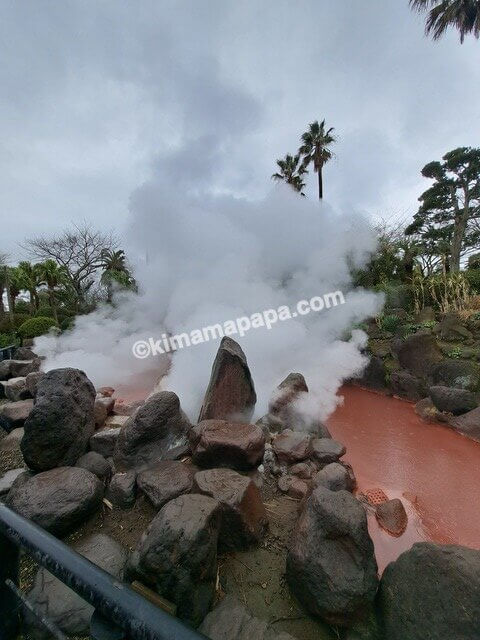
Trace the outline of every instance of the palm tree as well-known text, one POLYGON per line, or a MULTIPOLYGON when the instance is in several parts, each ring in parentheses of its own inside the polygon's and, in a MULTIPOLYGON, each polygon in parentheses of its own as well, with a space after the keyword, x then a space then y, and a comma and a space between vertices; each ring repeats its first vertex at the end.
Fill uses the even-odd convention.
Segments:
POLYGON ((420 12, 424 12, 428 11, 428 15, 426 23, 426 35, 433 34, 433 39, 437 40, 444 34, 448 27, 453 26, 459 30, 462 44, 466 35, 472 32, 477 39, 480 35, 480 0, 410 0, 410 4, 411 8, 420 12))
POLYGON ((334 128, 326 130, 325 125, 325 119, 320 123, 315 121, 309 125, 309 129, 301 137, 302 145, 298 152, 304 156, 303 165, 306 169, 311 162, 313 162, 314 170, 318 175, 319 199, 323 199, 323 166, 333 157, 333 153, 328 147, 337 141, 333 134, 334 128))
POLYGON ((39 301, 37 289, 42 283, 41 276, 41 271, 40 264, 33 264, 27 261, 21 261, 18 266, 21 287, 29 292, 30 300, 30 304, 32 315, 39 306, 39 301))
POLYGON ((290 185, 294 190, 298 192, 303 196, 305 195, 301 190, 306 186, 302 176, 308 172, 306 168, 300 161, 300 154, 293 156, 290 154, 286 154, 285 158, 275 161, 280 170, 272 175, 272 179, 279 181, 283 181, 290 185))
POLYGON ((57 264, 54 260, 50 259, 44 262, 39 264, 41 283, 47 286, 50 307, 52 310, 53 316, 58 325, 58 318, 56 294, 56 289, 65 282, 65 270, 57 264))
POLYGON ((107 302, 111 304, 113 296, 113 282, 123 280, 126 278, 130 281, 130 274, 126 262, 126 257, 123 250, 116 250, 104 249, 101 253, 101 265, 103 268, 103 272, 101 278, 101 282, 106 286, 107 292, 107 302))
POLYGON ((20 272, 18 267, 8 267, 5 274, 6 282, 7 297, 10 314, 13 323, 13 316, 15 312, 15 307, 16 299, 20 293, 22 289, 20 272))

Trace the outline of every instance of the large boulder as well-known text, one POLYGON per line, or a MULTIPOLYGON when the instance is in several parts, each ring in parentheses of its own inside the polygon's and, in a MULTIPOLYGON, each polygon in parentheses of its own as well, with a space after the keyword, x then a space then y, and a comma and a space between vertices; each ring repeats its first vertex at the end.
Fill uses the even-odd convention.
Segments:
POLYGON ((337 462, 328 464, 316 474, 313 480, 313 485, 315 488, 320 486, 328 489, 332 491, 338 491, 345 490, 350 492, 354 491, 356 484, 355 478, 349 467, 337 462))
POLYGON ((260 464, 265 450, 265 437, 261 428, 256 425, 240 423, 233 423, 222 420, 207 420, 200 423, 190 431, 190 441, 192 446, 194 463, 204 468, 227 467, 241 471, 248 470, 260 464))
POLYGON ((192 490, 194 473, 195 469, 191 466, 178 461, 162 461, 139 473, 137 479, 138 489, 147 496, 156 509, 160 509, 165 504, 171 500, 192 490))
POLYGON ((14 352, 13 357, 14 360, 34 360, 38 358, 38 355, 31 349, 28 347, 22 346, 17 348, 14 352))
POLYGON ((24 377, 34 371, 38 371, 41 363, 40 359, 28 360, 17 360, 11 359, 9 360, 4 360, 0 362, 0 380, 6 380, 17 377, 24 377))
POLYGON ((149 525, 132 555, 130 565, 130 577, 139 577, 144 584, 154 588, 161 595, 177 605, 177 616, 196 627, 209 611, 214 598, 217 573, 217 543, 220 524, 221 510, 219 503, 210 497, 197 494, 188 494, 177 498, 167 503, 159 512, 149 525))
POLYGON ((435 365, 442 360, 442 355, 434 336, 425 332, 419 332, 404 339, 398 339, 392 346, 401 366, 412 374, 417 377, 424 377, 429 375, 435 365))
POLYGON ((82 468, 72 467, 61 467, 45 472, 39 473, 20 486, 10 491, 7 502, 11 508, 53 534, 59 536, 68 534, 81 524, 101 506, 103 497, 103 484, 93 473, 82 468))
POLYGON ((312 458, 320 464, 327 464, 337 462, 346 452, 346 447, 341 443, 329 438, 320 438, 316 439, 313 439, 311 443, 312 451, 312 458))
POLYGON ((415 544, 395 561, 389 564, 383 573, 378 598, 378 606, 385 636, 389 640, 473 640, 480 637, 480 551, 454 545, 439 545, 425 542, 415 544))
POLYGON ((390 376, 390 387, 394 395, 412 401, 418 401, 425 397, 426 393, 426 386, 423 380, 413 375, 407 371, 401 370, 393 371, 390 376))
POLYGON ((121 427, 113 428, 108 428, 108 427, 98 431, 91 436, 89 441, 90 449, 106 457, 110 457, 114 454, 116 443, 121 431, 121 427))
POLYGON ((460 388, 472 391, 478 390, 480 386, 480 368, 477 364, 470 361, 457 359, 449 359, 441 362, 434 367, 432 371, 432 380, 435 385, 460 388))
MULTIPOLYGON (((87 602, 44 568, 40 568, 37 572, 34 581, 33 587, 27 596, 38 611, 54 623, 66 634, 73 636, 90 636, 90 620, 95 608, 87 602)), ((123 573, 128 557, 126 550, 111 538, 103 534, 94 534, 76 543, 73 547, 75 551, 119 580, 123 579, 123 573)), ((25 618, 29 636, 33 640, 46 640, 52 637, 49 632, 29 613, 25 618)))
POLYGON ((170 451, 187 443, 187 435, 191 427, 190 423, 180 407, 180 402, 178 397, 174 392, 163 391, 153 395, 143 404, 122 429, 116 443, 114 455, 114 461, 116 470, 143 469, 163 459, 168 459, 170 451))
POLYGON ((382 358, 374 355, 370 359, 361 376, 354 379, 354 382, 360 386, 378 390, 384 390, 387 386, 387 374, 384 362, 382 358))
POLYGON ((250 419, 256 403, 256 395, 254 385, 247 362, 246 357, 239 344, 229 337, 223 337, 212 368, 210 380, 201 409, 198 421, 213 419, 231 420, 244 422, 250 419))
POLYGON ((312 437, 307 433, 300 432, 289 429, 285 429, 282 433, 276 436, 272 443, 273 449, 278 459, 281 464, 294 464, 308 459, 313 454, 312 441, 312 437))
POLYGON ((222 517, 219 542, 222 549, 230 550, 245 549, 252 544, 259 542, 268 527, 267 516, 259 490, 251 478, 242 475, 230 469, 211 469, 196 473, 194 479, 194 491, 211 497, 220 503, 222 511, 222 517))
POLYGON ((129 509, 135 504, 137 487, 136 482, 136 472, 133 470, 125 472, 119 472, 114 474, 111 480, 106 493, 106 498, 115 506, 121 509, 129 509))
POLYGON ((103 483, 108 483, 112 475, 112 465, 101 455, 93 451, 90 451, 79 458, 75 466, 86 469, 98 477, 103 483))
POLYGON ((199 629, 204 635, 212 640, 295 640, 291 635, 285 632, 281 632, 263 620, 254 617, 236 598, 228 595, 207 615, 199 629))
POLYGON ((9 432, 18 428, 23 428, 25 422, 33 408, 33 400, 28 399, 17 402, 7 403, 0 406, 0 425, 5 431, 9 432))
POLYGON ((480 442, 480 407, 478 407, 460 416, 449 419, 448 424, 454 429, 465 436, 473 440, 480 442))
POLYGON ((83 371, 71 368, 50 370, 39 382, 33 408, 24 425, 25 433, 21 446, 25 461, 30 468, 36 471, 43 471, 62 466, 73 465, 80 456, 86 452, 89 440, 94 431, 94 417, 93 410, 95 395, 94 387, 83 371))
POLYGON ((31 397, 34 398, 36 395, 39 381, 40 381, 46 373, 39 371, 35 371, 30 373, 26 376, 26 386, 31 397))
POLYGON ((431 386, 429 389, 429 395, 435 407, 440 411, 451 413, 455 415, 459 415, 464 414, 476 408, 477 402, 474 394, 466 390, 453 387, 437 386, 431 386))
POLYGON ((27 388, 26 381, 26 377, 17 377, 15 378, 11 378, 7 381, 0 383, 4 388, 4 394, 7 399, 13 402, 27 399, 31 396, 27 388))
POLYGON ((25 473, 25 469, 23 468, 9 470, 0 477, 0 500, 8 494, 17 478, 21 475, 25 473))
POLYGON ((377 569, 373 544, 368 533, 366 512, 360 503, 347 491, 334 492, 319 486, 308 499, 295 528, 287 558, 287 581, 293 593, 310 613, 317 616, 334 625, 347 626, 363 616, 373 602, 378 584, 377 569))
POLYGON ((464 341, 469 342, 473 339, 473 335, 462 323, 460 318, 456 312, 448 312, 443 317, 433 331, 438 334, 442 340, 451 341, 464 341))

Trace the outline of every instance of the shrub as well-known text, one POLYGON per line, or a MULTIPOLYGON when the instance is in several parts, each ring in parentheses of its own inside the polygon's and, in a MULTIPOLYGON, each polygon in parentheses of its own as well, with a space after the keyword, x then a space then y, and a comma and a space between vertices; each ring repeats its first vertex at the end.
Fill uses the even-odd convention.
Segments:
POLYGON ((477 294, 480 293, 480 268, 469 268, 463 272, 466 279, 472 291, 477 294))
MULTIPOLYGON (((0 321, 0 334, 8 334, 12 332, 12 328, 10 318, 10 317, 7 313, 0 321)), ((30 315, 26 314, 14 313, 14 324, 13 329, 16 331, 24 322, 30 318, 30 315)))
POLYGON ((14 345, 18 345, 19 341, 18 340, 13 333, 1 333, 0 336, 0 348, 8 347, 9 346, 14 345))
POLYGON ((53 318, 53 312, 50 306, 42 306, 38 307, 40 308, 35 312, 35 317, 46 317, 53 318))
POLYGON ((31 318, 26 321, 19 327, 18 332, 21 338, 34 338, 44 334, 48 332, 51 328, 56 326, 55 322, 52 318, 44 317, 34 317, 36 318, 31 318))
POLYGON ((31 310, 30 303, 24 300, 21 300, 17 299, 15 303, 15 313, 29 315, 31 310))
POLYGON ((395 333, 397 329, 401 326, 403 322, 401 318, 395 315, 386 315, 380 317, 379 321, 379 325, 382 330, 392 333, 395 333))

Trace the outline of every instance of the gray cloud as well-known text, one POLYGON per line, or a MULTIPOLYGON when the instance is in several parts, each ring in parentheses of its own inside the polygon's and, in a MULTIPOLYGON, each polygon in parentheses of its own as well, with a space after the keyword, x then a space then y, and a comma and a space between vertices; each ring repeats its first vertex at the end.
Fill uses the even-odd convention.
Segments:
MULTIPOLYGON (((138 185, 160 171, 180 187, 193 178, 213 192, 258 197, 268 191, 275 158, 296 149, 300 133, 309 121, 324 117, 338 131, 337 159, 326 169, 326 193, 331 203, 363 209, 377 216, 415 211, 416 198, 424 187, 419 171, 423 164, 460 144, 480 145, 477 123, 480 94, 479 43, 469 38, 462 47, 455 32, 436 44, 423 37, 423 18, 409 11, 407 0, 332 1, 304 0, 299 4, 284 0, 273 3, 183 0, 143 1, 112 0, 96 1, 5 0, 0 7, 0 138, 0 209, 2 217, 2 245, 15 255, 17 242, 36 231, 47 232, 72 220, 89 219, 102 226, 124 229, 130 195, 138 185)), ((306 192, 315 199, 313 178, 306 192)))

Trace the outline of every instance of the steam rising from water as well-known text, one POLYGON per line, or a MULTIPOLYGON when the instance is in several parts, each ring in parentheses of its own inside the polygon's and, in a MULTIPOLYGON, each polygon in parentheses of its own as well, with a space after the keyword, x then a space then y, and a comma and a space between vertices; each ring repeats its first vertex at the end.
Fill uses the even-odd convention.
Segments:
MULTIPOLYGON (((126 235, 128 253, 135 259, 135 276, 140 286, 140 295, 121 295, 114 309, 105 307, 78 319, 75 329, 57 338, 45 337, 37 340, 36 351, 47 356, 46 369, 62 366, 73 366, 84 369, 95 385, 145 385, 147 372, 154 370, 158 376, 167 370, 168 360, 162 356, 140 360, 133 357, 131 348, 136 339, 160 338, 164 331, 178 334, 287 304, 293 309, 298 301, 340 289, 346 294, 346 304, 274 325, 270 332, 265 328, 255 329, 238 339, 247 356, 259 397, 256 415, 264 413, 272 390, 291 370, 303 373, 312 392, 304 409, 308 413, 325 418, 335 407, 338 400, 335 395, 343 379, 361 371, 366 362, 359 350, 364 337, 357 330, 349 341, 340 340, 353 324, 378 311, 382 300, 372 292, 350 290, 349 264, 362 265, 374 247, 374 236, 366 220, 355 214, 335 212, 327 205, 301 198, 286 186, 273 188, 264 200, 254 202, 231 196, 214 196, 195 185, 172 189, 166 171, 163 178, 153 179, 138 189, 131 198, 131 213, 126 235)), ((183 408, 192 419, 196 418, 208 381, 218 341, 212 341, 175 352, 168 375, 161 387, 174 390, 180 397, 183 408)))

